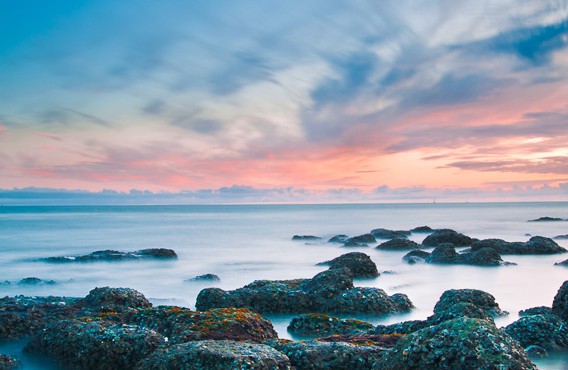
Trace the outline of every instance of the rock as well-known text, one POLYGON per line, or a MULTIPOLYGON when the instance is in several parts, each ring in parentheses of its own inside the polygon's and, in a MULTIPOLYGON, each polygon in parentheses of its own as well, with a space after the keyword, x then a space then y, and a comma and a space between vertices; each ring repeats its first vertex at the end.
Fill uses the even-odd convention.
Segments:
POLYGON ((336 235, 328 240, 329 243, 344 243, 348 238, 348 236, 343 234, 338 234, 340 235, 336 235))
POLYGON ((524 243, 520 242, 508 242, 501 239, 491 238, 493 239, 486 239, 474 241, 471 246, 471 251, 474 252, 481 249, 486 248, 491 248, 501 254, 518 254, 512 252, 522 250, 524 243))
POLYGON ((64 320, 50 325, 30 340, 24 349, 25 352, 44 355, 56 360, 61 366, 67 368, 93 370, 120 369, 135 369, 138 362, 166 343, 164 338, 154 331, 135 326, 111 323, 103 320, 94 320, 86 319, 85 321, 77 320, 64 320))
POLYGON ((553 238, 553 239, 564 240, 568 239, 568 234, 564 234, 566 235, 558 235, 553 238))
POLYGON ((318 264, 329 265, 329 269, 349 268, 355 278, 374 278, 380 275, 375 264, 367 254, 359 252, 353 252, 344 254, 332 260, 318 264))
POLYGON ((6 297, 0 299, 0 340, 5 340, 16 339, 35 334, 49 324, 65 318, 77 315, 80 310, 77 304, 81 300, 78 298, 50 297, 31 297, 18 296, 14 297, 6 297))
POLYGON ((291 333, 295 335, 300 335, 304 336, 317 337, 327 336, 337 334, 360 334, 365 333, 374 328, 372 324, 362 321, 354 319, 343 319, 323 314, 310 313, 295 317, 291 321, 287 329, 291 333))
POLYGON ((555 263, 555 265, 560 266, 568 267, 568 259, 566 260, 565 260, 561 262, 555 263))
POLYGON ((423 320, 414 320, 388 325, 377 325, 373 331, 370 332, 373 334, 394 334, 396 333, 406 335, 424 328, 430 326, 427 321, 423 320))
POLYGON ((459 263, 459 255, 454 248, 453 244, 449 243, 442 243, 437 246, 430 254, 426 259, 426 263, 443 264, 452 264, 459 263))
POLYGON ((361 235, 349 238, 345 241, 345 244, 352 243, 360 244, 364 244, 375 243, 376 241, 375 237, 373 235, 369 234, 364 234, 362 235, 361 235))
POLYGON ((121 312, 131 308, 147 308, 153 305, 139 292, 133 289, 127 288, 118 288, 102 287, 100 288, 94 288, 83 300, 85 306, 95 311, 102 312, 121 312))
POLYGON ((197 310, 204 311, 212 308, 229 307, 241 307, 250 309, 256 312, 265 313, 358 313, 381 314, 408 311, 412 304, 406 295, 398 294, 389 297, 383 290, 376 288, 353 288, 353 273, 347 268, 342 268, 324 271, 318 274, 311 279, 304 279, 277 281, 259 280, 233 291, 226 291, 216 288, 203 289, 199 294, 196 301, 197 310))
POLYGON ((291 369, 290 361, 286 355, 266 345, 223 340, 205 340, 185 343, 166 347, 155 352, 139 364, 137 369, 144 370, 195 370, 218 369, 253 369, 262 370, 266 369, 275 370, 291 369))
POLYGON ((22 367, 21 361, 17 359, 3 354, 0 354, 0 370, 14 370, 18 369, 22 367))
POLYGON ((461 253, 457 253, 453 245, 448 243, 444 243, 437 246, 427 258, 425 259, 427 263, 440 264, 463 264, 468 265, 489 266, 512 265, 515 263, 504 262, 498 252, 491 248, 484 248, 473 252, 461 253))
POLYGON ((501 310, 499 306, 496 302, 494 296, 484 291, 473 289, 452 289, 444 292, 434 307, 434 314, 443 313, 441 312, 448 311, 454 305, 461 302, 470 303, 479 308, 484 310, 490 315, 494 317, 509 314, 505 311, 501 310))
POLYGON ((560 246, 555 242, 552 239, 539 236, 535 236, 530 238, 528 242, 508 242, 501 239, 487 239, 476 241, 471 245, 471 251, 474 252, 484 248, 492 248, 500 254, 531 255, 531 254, 540 255, 550 254, 565 253, 566 249, 560 246))
POLYGON ((403 335, 399 333, 387 334, 339 334, 333 335, 326 337, 321 337, 314 340, 320 342, 343 342, 352 344, 356 345, 371 346, 369 345, 379 346, 385 348, 392 348, 398 341, 403 335))
POLYGON ((529 241, 525 243, 525 249, 531 252, 522 254, 549 254, 564 253, 568 251, 556 243, 556 242, 549 238, 539 236, 531 237, 529 241))
POLYGON ((401 230, 392 230, 381 228, 376 228, 378 229, 373 229, 370 233, 371 235, 377 239, 401 239, 406 238, 411 235, 411 231, 401 230))
POLYGON ((413 250, 402 257, 402 260, 407 262, 409 264, 413 264, 417 263, 426 262, 426 257, 427 259, 429 255, 430 257, 430 253, 425 251, 419 250, 413 250))
POLYGON ((188 279, 187 279, 184 281, 191 282, 219 282, 220 280, 219 276, 218 276, 214 274, 206 274, 202 275, 196 276, 195 277, 188 279))
POLYGON ((26 277, 28 278, 21 279, 18 283, 18 285, 52 285, 56 284, 56 282, 52 280, 46 280, 40 279, 36 277, 26 277))
POLYGON ((317 236, 309 235, 294 235, 292 238, 292 240, 303 241, 310 241, 321 240, 322 238, 317 236))
POLYGON ((294 342, 281 340, 267 343, 290 359, 291 365, 298 369, 309 370, 321 370, 325 369, 334 370, 347 370, 370 369, 374 363, 380 359, 385 351, 383 348, 373 345, 358 345, 342 342, 328 342, 312 341, 294 342))
POLYGON ((539 346, 534 345, 530 345, 525 349, 530 358, 538 359, 541 358, 548 356, 548 352, 547 350, 539 346))
POLYGON ((169 339, 169 343, 176 344, 183 343, 188 341, 212 339, 217 340, 244 340, 259 343, 278 337, 270 321, 249 310, 240 308, 221 308, 195 312, 188 309, 172 306, 158 306, 160 307, 131 310, 122 316, 122 321, 127 324, 133 324, 156 331, 169 339))
POLYGON ((568 348, 568 328, 560 318, 555 315, 532 315, 521 317, 520 319, 505 327, 504 331, 519 342, 525 348, 531 345, 536 345, 542 347, 548 351, 552 351, 561 349, 568 348))
POLYGON ((469 246, 476 240, 474 239, 450 229, 440 229, 435 231, 426 237, 422 243, 422 245, 429 247, 435 247, 439 245, 445 243, 450 243, 456 246, 469 246))
POLYGON ((410 230, 411 233, 430 233, 434 231, 431 227, 427 226, 420 226, 410 230))
POLYGON ((343 245, 343 247, 352 248, 363 248, 368 247, 368 244, 351 240, 346 240, 343 245))
POLYGON ((491 322, 479 319, 467 318, 461 318, 447 321, 437 325, 428 327, 402 337, 394 347, 385 355, 383 360, 378 360, 372 368, 376 370, 399 369, 496 369, 516 369, 520 370, 537 368, 530 360, 524 349, 512 338, 495 327, 491 322))
POLYGON ((387 250, 406 250, 411 249, 409 250, 419 249, 420 245, 413 241, 406 239, 397 238, 382 243, 377 246, 376 249, 387 250))
POLYGON ((105 261, 109 262, 114 261, 135 260, 146 259, 176 259, 177 255, 174 250, 161 248, 153 248, 151 249, 147 249, 131 252, 124 252, 112 250, 108 250, 96 251, 86 255, 51 257, 39 259, 39 261, 54 263, 85 262, 96 262, 105 261))
POLYGON ((446 321, 465 317, 485 320, 494 323, 494 319, 486 310, 475 305, 469 302, 460 301, 444 309, 439 309, 431 316, 426 319, 428 325, 436 325, 446 321))
POLYGON ((522 316, 539 315, 549 315, 553 314, 552 308, 551 307, 539 306, 540 307, 535 307, 524 310, 519 311, 519 316, 524 317, 522 316))
POLYGON ((565 281, 559 289, 553 300, 552 309, 553 313, 557 315, 563 319, 563 320, 568 321, 568 281, 565 281))
POLYGON ((552 222, 565 221, 565 220, 561 218, 552 217, 544 216, 546 217, 541 217, 536 219, 530 220, 527 221, 529 222, 552 222))

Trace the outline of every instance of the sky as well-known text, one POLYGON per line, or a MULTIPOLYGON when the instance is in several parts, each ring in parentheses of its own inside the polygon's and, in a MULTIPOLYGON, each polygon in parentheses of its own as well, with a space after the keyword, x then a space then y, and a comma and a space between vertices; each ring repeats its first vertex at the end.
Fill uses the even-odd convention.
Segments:
POLYGON ((33 192, 104 192, 203 195, 243 194, 262 201, 357 200, 410 200, 439 198, 568 200, 568 1, 480 0, 449 1, 305 0, 124 1, 106 0, 0 0, 0 187, 6 195, 33 192))

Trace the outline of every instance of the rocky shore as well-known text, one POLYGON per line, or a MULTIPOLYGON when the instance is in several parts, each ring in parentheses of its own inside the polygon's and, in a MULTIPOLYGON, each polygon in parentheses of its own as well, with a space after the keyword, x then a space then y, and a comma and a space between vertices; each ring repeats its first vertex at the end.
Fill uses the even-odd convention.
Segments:
MULTIPOLYGON (((424 320, 409 321, 396 324, 375 326, 363 321, 313 313, 299 315, 291 321, 288 331, 313 339, 298 341, 279 339, 270 321, 248 308, 222 307, 229 301, 219 300, 217 306, 212 299, 198 311, 172 306, 153 306, 140 292, 126 288, 94 288, 85 298, 49 297, 7 297, 0 299, 0 340, 29 338, 23 352, 48 357, 64 369, 435 369, 536 369, 529 356, 541 356, 554 351, 568 349, 568 280, 559 289, 550 306, 525 309, 520 319, 501 329, 495 326, 493 316, 506 315, 490 293, 472 289, 449 290, 443 293, 434 308, 433 315, 424 320)), ((334 289, 344 293, 352 290, 349 269, 344 268, 322 272, 311 279, 283 282, 255 282, 248 288, 251 292, 270 285, 271 299, 281 298, 286 301, 286 294, 303 291, 309 297, 316 281, 321 288, 311 299, 318 300, 334 299, 334 289)), ((0 369, 16 369, 21 365, 16 358, 0 355, 0 369)), ((385 306, 396 305, 388 295, 379 295, 385 306)), ((412 308, 407 300, 404 309, 412 308)))

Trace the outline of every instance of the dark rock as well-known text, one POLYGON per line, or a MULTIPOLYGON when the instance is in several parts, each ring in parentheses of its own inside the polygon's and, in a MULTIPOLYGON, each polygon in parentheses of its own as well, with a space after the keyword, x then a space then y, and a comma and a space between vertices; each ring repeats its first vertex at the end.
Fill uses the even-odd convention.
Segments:
POLYGON ((530 358, 538 359, 541 358, 548 356, 548 351, 542 347, 535 345, 530 345, 525 349, 530 358))
POLYGON ((336 235, 328 240, 329 243, 344 243, 348 238, 348 236, 343 234, 338 234, 340 235, 336 235))
POLYGON ((474 252, 481 249, 486 248, 492 248, 500 254, 518 254, 513 252, 522 250, 524 243, 520 242, 509 242, 499 239, 491 238, 493 239, 488 239, 478 240, 474 242, 471 246, 471 251, 474 252))
POLYGON ((435 247, 441 244, 446 243, 450 243, 456 246, 469 246, 476 240, 474 239, 450 229, 440 229, 435 231, 426 237, 422 243, 424 246, 431 247, 435 247))
POLYGON ((346 240, 343 245, 343 247, 352 248, 361 248, 368 247, 368 244, 351 240, 346 240))
POLYGON ((3 354, 0 354, 0 370, 14 370, 18 369, 22 367, 21 361, 17 359, 3 354))
POLYGON ((169 343, 176 344, 183 343, 188 341, 212 339, 217 340, 243 340, 260 343, 270 339, 278 338, 270 322, 259 315, 249 310, 240 308, 222 308, 195 312, 188 309, 172 306, 158 306, 160 307, 131 310, 125 313, 122 318, 123 322, 154 330, 158 332, 169 339, 169 343))
POLYGON ((454 248, 453 244, 449 243, 442 243, 437 246, 430 254, 426 259, 426 262, 430 263, 439 264, 450 264, 459 263, 459 255, 454 248))
POLYGON ((297 335, 317 337, 327 336, 337 334, 346 334, 365 333, 374 328, 372 324, 354 319, 343 319, 323 314, 310 313, 293 318, 287 328, 290 333, 297 335))
POLYGON ((202 275, 196 276, 195 277, 188 279, 187 279, 184 281, 191 282, 219 282, 220 280, 219 276, 218 276, 214 274, 206 274, 202 275))
POLYGON ((553 313, 557 315, 563 319, 563 320, 568 321, 568 281, 565 281, 559 289, 553 300, 552 309, 553 313))
POLYGON ((17 339, 34 334, 42 329, 49 324, 65 318, 77 315, 80 310, 77 304, 80 300, 79 298, 49 297, 31 297, 18 296, 14 297, 6 297, 0 299, 0 340, 17 339))
POLYGON ((309 370, 347 370, 370 369, 374 363, 380 359, 385 351, 382 347, 371 345, 365 346, 342 342, 328 342, 312 341, 294 342, 281 340, 267 343, 280 352, 284 353, 290 360, 292 366, 298 369, 309 370))
POLYGON ((262 370, 266 369, 275 370, 291 369, 290 360, 282 353, 266 345, 223 340, 205 340, 185 343, 166 347, 155 352, 139 364, 137 369, 144 370, 194 370, 217 369, 253 369, 262 370))
POLYGON ((560 266, 568 267, 568 259, 566 260, 565 260, 561 262, 555 263, 555 265, 560 266))
POLYGON ((558 235, 553 238, 553 239, 564 240, 568 239, 568 234, 564 234, 566 235, 558 235))
POLYGON ((376 228, 378 229, 373 229, 370 233, 371 235, 377 239, 389 239, 406 238, 411 235, 411 231, 401 230, 392 230, 381 228, 376 228))
POLYGON ((369 234, 363 234, 361 235, 349 238, 345 241, 345 244, 350 243, 366 244, 371 243, 375 243, 376 241, 375 237, 373 235, 369 234))
POLYGON ((401 258, 409 264, 413 264, 421 262, 426 262, 426 260, 430 255, 430 253, 425 251, 419 250, 413 250, 401 258))
POLYGON ((544 216, 546 217, 541 217, 536 219, 528 220, 528 222, 552 222, 565 221, 565 220, 561 218, 552 217, 544 216))
POLYGON ((426 259, 426 263, 441 264, 463 264, 467 265, 490 266, 511 265, 514 263, 504 262, 498 252, 491 248, 484 248, 473 252, 461 253, 457 253, 452 244, 445 243, 438 245, 426 259))
POLYGON ((519 342, 525 348, 531 345, 536 345, 544 348, 549 351, 552 351, 568 347, 568 328, 560 318, 555 315, 531 315, 522 317, 520 319, 505 327, 504 331, 519 342))
POLYGON ((239 307, 248 308, 256 312, 275 313, 358 313, 381 314, 408 311, 408 305, 412 305, 405 295, 394 295, 390 298, 383 290, 376 288, 354 288, 352 272, 346 268, 328 270, 320 273, 310 279, 302 279, 282 281, 270 281, 264 280, 256 281, 241 288, 231 291, 226 291, 216 288, 203 289, 199 294, 196 301, 197 309, 203 311, 211 308, 226 307, 239 307))
POLYGON ((24 350, 29 353, 45 355, 55 360, 63 367, 68 368, 94 370, 99 369, 103 370, 110 369, 134 369, 138 362, 149 355, 160 346, 165 344, 165 339, 154 331, 135 326, 111 323, 103 320, 87 320, 83 321, 79 320, 64 320, 50 325, 29 341, 24 350))
POLYGON ((28 278, 21 279, 18 283, 18 285, 52 285, 56 284, 56 282, 52 280, 46 280, 40 279, 36 277, 26 277, 28 278))
POLYGON ((441 323, 445 321, 466 317, 470 318, 481 319, 494 323, 494 319, 486 310, 475 305, 473 303, 460 301, 442 310, 440 309, 435 312, 435 314, 427 318, 428 325, 436 325, 441 323))
POLYGON ((435 230, 428 226, 420 226, 410 230, 411 233, 430 233, 434 231, 435 230))
POLYGON ((461 318, 443 322, 438 325, 428 327, 402 337, 391 351, 385 355, 384 359, 376 362, 373 369, 377 370, 398 369, 496 369, 516 369, 520 370, 537 368, 530 360, 524 349, 512 338, 495 327, 491 322, 479 319, 461 318))
POLYGON ((379 346, 385 348, 391 348, 395 346, 398 341, 403 335, 399 333, 387 334, 372 334, 367 333, 363 334, 337 334, 326 337, 321 337, 314 340, 320 342, 343 342, 352 344, 356 345, 371 346, 379 346))
POLYGON ((102 312, 121 312, 131 308, 147 308, 153 305, 139 292, 133 289, 127 288, 119 288, 101 287, 92 289, 83 301, 85 306, 95 311, 102 312))
POLYGON ((531 237, 529 241, 525 243, 525 247, 530 253, 525 254, 549 254, 564 253, 568 251, 559 245, 554 241, 552 239, 540 236, 531 237))
POLYGON ((531 255, 534 254, 539 255, 550 254, 565 253, 566 249, 560 246, 555 242, 552 239, 539 236, 530 237, 530 240, 526 242, 509 242, 499 239, 488 239, 476 241, 472 244, 471 249, 472 252, 485 248, 492 248, 500 254, 531 255))
POLYGON ((444 292, 434 307, 434 314, 439 314, 450 309, 456 304, 461 302, 470 303, 479 308, 484 310, 490 315, 494 317, 509 314, 505 311, 501 310, 499 306, 495 301, 495 297, 484 291, 473 289, 452 289, 444 292))
POLYGON ((524 310, 519 311, 519 316, 524 317, 522 316, 539 315, 548 315, 553 314, 552 308, 550 307, 540 306, 538 307, 534 307, 524 310))
POLYGON ((377 325, 371 333, 376 334, 394 334, 396 333, 405 335, 419 330, 424 328, 430 326, 427 321, 423 320, 414 320, 388 325, 377 325))
POLYGON ((41 261, 53 263, 85 262, 97 262, 104 261, 108 262, 130 260, 153 259, 176 259, 177 255, 174 250, 161 248, 154 248, 150 249, 146 249, 132 252, 124 252, 112 250, 108 250, 96 251, 86 255, 51 257, 39 259, 41 261))
POLYGON ((332 260, 318 264, 329 265, 329 269, 348 268, 352 273, 354 278, 372 278, 377 277, 380 275, 375 264, 367 254, 359 252, 352 252, 350 253, 344 254, 332 260))
POLYGON ((420 248, 419 244, 413 241, 406 239, 397 238, 382 243, 377 246, 376 249, 389 250, 406 250, 410 249, 411 250, 420 248))
POLYGON ((321 240, 322 238, 317 236, 309 235, 294 235, 292 238, 292 240, 304 241, 308 240, 307 241, 321 240))

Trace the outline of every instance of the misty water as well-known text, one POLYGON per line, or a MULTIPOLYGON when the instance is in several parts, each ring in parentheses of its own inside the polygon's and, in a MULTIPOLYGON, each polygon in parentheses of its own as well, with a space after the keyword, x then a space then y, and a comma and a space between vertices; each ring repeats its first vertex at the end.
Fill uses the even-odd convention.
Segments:
MULTIPOLYGON (((542 216, 568 218, 568 202, 551 203, 500 203, 351 205, 246 205, 170 206, 0 207, 0 280, 13 283, 0 285, 0 295, 50 295, 82 297, 95 287, 105 286, 134 288, 142 292, 156 305, 175 305, 195 308, 195 299, 200 290, 209 285, 233 290, 258 279, 308 278, 327 268, 316 264, 354 250, 369 254, 382 274, 376 279, 355 281, 355 285, 379 287, 390 294, 399 292, 407 294, 417 308, 405 315, 359 317, 375 324, 425 318, 431 314, 435 303, 445 290, 459 288, 481 289, 494 295, 501 308, 511 313, 495 321, 500 327, 518 319, 518 310, 536 306, 550 306, 558 289, 568 277, 568 268, 553 265, 566 259, 568 255, 536 256, 503 256, 504 261, 517 262, 517 266, 483 267, 469 266, 409 265, 400 260, 406 252, 377 251, 372 244, 369 248, 344 248, 337 244, 291 241, 293 235, 316 235, 326 240, 337 234, 358 235, 379 227, 408 230, 425 224, 433 228, 450 228, 475 238, 500 238, 509 241, 527 241, 532 234, 550 237, 568 234, 568 222, 526 222, 542 216), (180 257, 173 261, 134 261, 56 264, 34 261, 42 257, 87 254, 97 250, 134 251, 146 248, 172 248, 180 257), (16 284, 20 279, 31 276, 56 281, 56 285, 28 286, 16 284), (206 273, 217 274, 222 280, 217 283, 192 283, 184 280, 206 273)), ((563 369, 568 358, 567 354, 556 354, 536 363, 543 369, 563 369)), ((291 315, 269 316, 281 338, 292 338, 286 330, 291 315)), ((19 353, 19 343, 5 343, 0 346, 0 353, 19 353)), ((428 234, 413 234, 411 239, 420 243, 428 234)), ((26 358, 26 369, 42 367, 26 358)), ((557 240, 559 244, 568 248, 568 240, 557 240)))

